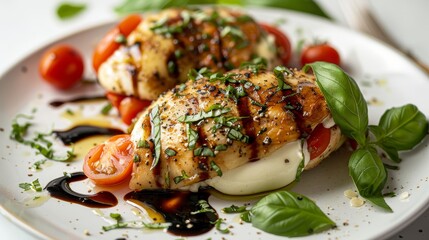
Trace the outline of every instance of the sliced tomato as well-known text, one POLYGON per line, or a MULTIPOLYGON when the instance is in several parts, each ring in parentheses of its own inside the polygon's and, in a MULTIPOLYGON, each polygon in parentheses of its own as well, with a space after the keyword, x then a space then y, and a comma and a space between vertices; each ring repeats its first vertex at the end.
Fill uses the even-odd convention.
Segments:
POLYGON ((106 95, 106 97, 115 108, 119 109, 119 108, 121 101, 127 96, 119 94, 111 92, 107 92, 106 95))
POLYGON ((116 42, 118 38, 121 34, 126 37, 137 27, 142 20, 141 16, 134 14, 135 15, 130 15, 125 18, 114 28, 108 32, 98 44, 94 50, 93 57, 92 61, 94 70, 97 71, 101 64, 105 61, 120 47, 120 43, 116 42))
POLYGON ((310 160, 314 159, 319 156, 325 151, 328 146, 330 142, 331 134, 331 130, 328 128, 324 128, 323 124, 319 124, 313 131, 310 136, 307 140, 308 149, 310 154, 310 160))
POLYGON ((263 23, 259 23, 259 24, 267 33, 272 34, 275 38, 275 43, 278 49, 278 54, 280 57, 282 61, 283 65, 287 65, 290 59, 291 55, 291 45, 288 37, 281 31, 277 28, 268 24, 263 23))
POLYGON ((151 103, 151 101, 147 100, 143 100, 133 97, 125 97, 121 102, 119 106, 119 112, 121 116, 122 121, 127 124, 129 125, 131 124, 133 119, 143 110, 148 107, 151 103))
POLYGON ((86 176, 98 185, 115 185, 125 180, 131 175, 133 163, 134 151, 133 144, 130 139, 130 135, 126 134, 122 134, 111 137, 106 142, 95 147, 89 151, 84 160, 83 170, 86 176))
POLYGON ((309 46, 304 49, 301 54, 301 62, 302 66, 311 63, 318 61, 322 61, 332 63, 338 65, 340 65, 340 56, 337 50, 332 46, 326 43, 322 43, 324 44, 318 44, 309 46))

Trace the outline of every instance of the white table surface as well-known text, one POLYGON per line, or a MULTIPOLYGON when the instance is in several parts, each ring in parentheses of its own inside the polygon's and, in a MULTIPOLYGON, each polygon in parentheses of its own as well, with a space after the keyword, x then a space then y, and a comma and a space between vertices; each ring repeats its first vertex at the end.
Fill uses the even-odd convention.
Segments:
MULTIPOLYGON (((56 6, 61 1, 43 0, 16 0, 10 1, 4 0, 0 0, 0 29, 2 33, 0 39, 0 75, 4 72, 11 66, 39 46, 65 34, 78 30, 83 26, 92 25, 114 19, 117 17, 112 9, 122 0, 111 0, 95 1, 97 0, 74 1, 88 4, 87 10, 78 17, 67 21, 61 21, 56 17, 55 12, 56 6)), ((422 239, 429 239, 429 209, 412 223, 389 239, 411 239, 415 240, 422 239)), ((9 219, 0 214, 0 229, 1 239, 36 239, 38 238, 28 233, 15 224, 9 219)), ((331 16, 333 16, 339 24, 345 24, 344 17, 340 12, 337 1, 327 0, 317 0, 331 16)))

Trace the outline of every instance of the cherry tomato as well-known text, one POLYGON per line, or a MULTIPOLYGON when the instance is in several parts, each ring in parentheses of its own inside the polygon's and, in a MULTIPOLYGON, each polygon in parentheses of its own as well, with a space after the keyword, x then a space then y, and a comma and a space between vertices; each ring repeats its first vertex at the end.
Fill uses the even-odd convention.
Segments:
POLYGON ((331 130, 328 128, 324 128, 323 124, 319 124, 313 131, 310 136, 307 140, 308 149, 310 154, 310 160, 311 160, 319 156, 325 151, 328 146, 330 142, 331 134, 331 130))
POLYGON ((130 15, 125 18, 114 28, 108 32, 98 44, 95 49, 93 55, 93 67, 96 72, 101 64, 105 61, 120 47, 120 43, 117 42, 117 39, 121 34, 126 37, 138 26, 142 19, 139 15, 130 15))
POLYGON ((312 63, 318 61, 322 61, 332 63, 338 65, 340 64, 340 58, 339 54, 335 48, 330 45, 325 43, 325 44, 312 45, 304 49, 301 54, 301 63, 304 67, 305 64, 312 63))
POLYGON ((134 146, 130 139, 130 135, 126 134, 113 136, 104 143, 97 146, 90 150, 88 154, 85 156, 83 168, 85 175, 95 183, 99 185, 112 185, 117 184, 125 180, 131 175, 134 155, 133 156, 134 146))
POLYGON ((106 97, 115 108, 119 109, 120 104, 122 100, 127 96, 123 95, 122 95, 111 92, 107 92, 106 95, 106 97))
POLYGON ((72 47, 68 45, 57 45, 47 50, 43 55, 39 63, 39 72, 42 78, 47 82, 51 84, 56 88, 64 90, 70 88, 81 80, 83 74, 84 68, 84 64, 83 59, 80 53, 72 47))
POLYGON ((151 101, 147 100, 141 100, 134 97, 125 97, 121 102, 119 106, 119 112, 121 116, 122 121, 127 124, 129 125, 133 122, 132 121, 137 115, 139 113, 151 104, 151 101))
POLYGON ((287 65, 290 59, 291 55, 291 45, 289 39, 283 32, 276 28, 270 25, 263 23, 259 23, 259 24, 264 30, 270 34, 274 35, 275 39, 275 43, 278 49, 278 53, 282 61, 283 65, 287 65))

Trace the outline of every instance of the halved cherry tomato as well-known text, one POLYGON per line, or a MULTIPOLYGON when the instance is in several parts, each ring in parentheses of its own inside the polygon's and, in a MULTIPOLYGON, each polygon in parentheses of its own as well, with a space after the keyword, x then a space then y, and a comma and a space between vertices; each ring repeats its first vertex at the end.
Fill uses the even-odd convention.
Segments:
POLYGON ((129 177, 132 171, 134 152, 133 144, 130 139, 130 135, 126 134, 114 136, 107 140, 106 142, 95 147, 89 151, 84 160, 83 170, 86 176, 95 183, 101 185, 112 185, 120 183, 129 177))
POLYGON ((118 94, 111 92, 107 92, 106 95, 106 97, 115 108, 119 109, 120 104, 122 100, 127 96, 119 94, 118 94))
POLYGON ((323 124, 319 124, 313 131, 310 136, 307 140, 308 149, 310 154, 310 160, 311 160, 319 156, 325 151, 328 146, 330 142, 331 134, 331 130, 328 128, 324 128, 323 124))
POLYGON ((126 37, 137 27, 142 20, 141 16, 134 14, 135 15, 130 15, 125 18, 113 29, 108 32, 98 44, 95 49, 93 55, 93 67, 96 72, 101 64, 105 61, 120 47, 120 43, 117 42, 117 38, 122 34, 126 37))
POLYGON ((72 47, 68 45, 61 44, 52 47, 45 52, 42 57, 39 64, 39 72, 44 80, 52 85, 57 88, 64 90, 70 88, 81 80, 83 75, 84 67, 83 59, 80 53, 72 47))
POLYGON ((275 27, 272 26, 264 23, 259 23, 259 24, 264 30, 270 34, 274 35, 275 39, 275 43, 278 48, 278 53, 282 61, 283 65, 287 65, 290 59, 291 55, 291 45, 288 37, 281 31, 275 27))
POLYGON ((134 97, 125 97, 121 102, 119 106, 119 112, 121 116, 122 121, 127 124, 129 125, 133 122, 132 121, 137 115, 139 113, 151 104, 151 101, 138 99, 134 97))
POLYGON ((324 43, 324 44, 311 45, 304 49, 301 54, 301 63, 303 67, 305 64, 312 63, 318 61, 322 61, 332 63, 338 65, 340 64, 340 56, 338 52, 335 48, 328 44, 324 43))

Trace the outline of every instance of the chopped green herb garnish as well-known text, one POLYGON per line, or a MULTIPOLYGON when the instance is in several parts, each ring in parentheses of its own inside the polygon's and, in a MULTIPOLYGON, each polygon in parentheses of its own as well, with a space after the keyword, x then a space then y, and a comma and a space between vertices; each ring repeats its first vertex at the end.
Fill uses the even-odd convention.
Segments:
POLYGON ((119 34, 115 39, 114 41, 117 43, 121 44, 125 44, 127 43, 127 39, 126 38, 123 34, 119 34))
POLYGON ((211 169, 215 171, 216 172, 218 176, 222 176, 223 175, 222 171, 218 165, 213 161, 211 161, 210 164, 211 169))
POLYGON ((195 81, 205 77, 209 77, 212 74, 208 68, 204 67, 199 70, 191 69, 188 73, 188 79, 195 81))
POLYGON ((170 61, 168 61, 167 66, 168 71, 170 74, 176 72, 177 67, 175 63, 176 62, 170 61))
POLYGON ((183 51, 180 49, 176 49, 178 50, 175 50, 174 54, 176 58, 177 59, 181 58, 183 55, 183 51))
POLYGON ((200 147, 194 150, 194 156, 209 157, 214 157, 215 155, 214 151, 208 147, 200 147))
POLYGON ((214 150, 217 151, 225 151, 227 149, 227 145, 221 144, 217 145, 216 145, 214 150))
POLYGON ((43 190, 38 179, 34 180, 33 182, 29 183, 21 183, 20 182, 19 187, 25 190, 26 191, 33 190, 37 192, 41 192, 43 190))
POLYGON ((206 200, 199 200, 197 204, 200 206, 200 209, 196 211, 191 212, 191 215, 193 215, 201 213, 212 212, 214 213, 215 211, 208 203, 206 200))
POLYGON ((245 211, 240 214, 240 219, 245 222, 250 223, 251 223, 252 219, 251 211, 249 210, 245 211))
POLYGON ((207 112, 203 111, 201 111, 197 114, 191 115, 184 115, 178 118, 178 121, 183 122, 190 123, 194 122, 198 122, 204 119, 208 118, 212 118, 217 117, 221 115, 230 111, 232 109, 228 108, 223 108, 219 109, 215 109, 207 112))
POLYGON ((183 169, 181 173, 182 174, 181 176, 177 176, 173 178, 173 180, 175 183, 176 184, 177 184, 184 180, 189 178, 189 177, 183 169))
POLYGON ((71 174, 67 172, 63 172, 63 176, 69 178, 71 178, 71 174))
POLYGON ((72 116, 74 115, 74 113, 71 109, 67 108, 69 109, 66 109, 66 113, 72 116))
POLYGON ((161 121, 160 117, 159 106, 155 105, 151 111, 150 114, 151 130, 152 134, 152 138, 154 145, 154 158, 150 169, 152 169, 157 165, 160 158, 161 152, 161 121))
POLYGON ((145 140, 141 140, 143 139, 139 140, 137 144, 137 148, 150 148, 149 142, 145 140))
POLYGON ((214 222, 211 223, 216 225, 215 226, 216 230, 217 230, 222 233, 225 234, 229 233, 231 231, 227 228, 222 229, 221 226, 224 222, 222 218, 219 218, 214 222))
POLYGON ((44 159, 42 160, 40 160, 33 163, 31 167, 32 170, 40 170, 42 169, 41 166, 43 164, 48 160, 44 159))
POLYGON ((291 89, 291 88, 292 87, 285 83, 284 73, 291 74, 293 73, 290 70, 283 66, 278 66, 274 68, 273 72, 276 77, 278 81, 278 84, 277 91, 279 91, 291 89))
POLYGON ((133 161, 135 163, 137 163, 141 161, 140 156, 138 154, 134 154, 133 161))
POLYGON ((189 122, 186 126, 187 133, 188 149, 193 150, 195 147, 199 137, 198 132, 193 129, 192 128, 190 123, 189 122))
POLYGON ((234 128, 230 128, 228 132, 227 137, 232 140, 236 140, 245 143, 249 143, 250 137, 244 134, 243 134, 238 130, 234 128))
POLYGON ((164 153, 165 151, 165 155, 166 154, 171 157, 176 155, 178 153, 176 151, 170 148, 166 148, 168 149, 165 149, 164 153))
POLYGON ((232 205, 229 207, 224 208, 223 207, 222 212, 227 213, 241 213, 246 211, 246 206, 238 206, 232 205))
POLYGON ((111 110, 113 107, 111 103, 107 103, 101 110, 101 114, 104 115, 108 115, 111 110))

